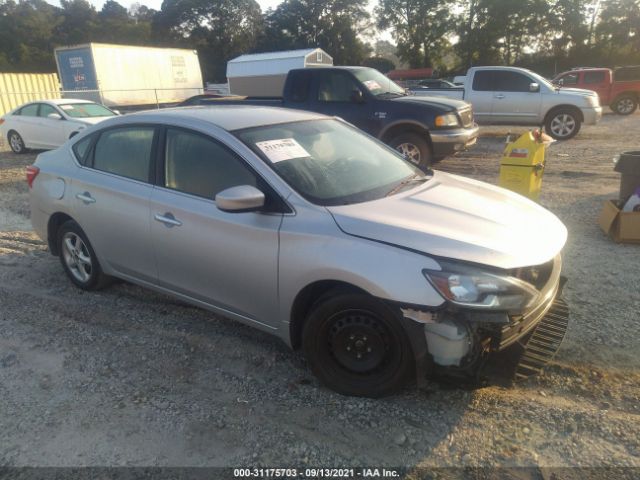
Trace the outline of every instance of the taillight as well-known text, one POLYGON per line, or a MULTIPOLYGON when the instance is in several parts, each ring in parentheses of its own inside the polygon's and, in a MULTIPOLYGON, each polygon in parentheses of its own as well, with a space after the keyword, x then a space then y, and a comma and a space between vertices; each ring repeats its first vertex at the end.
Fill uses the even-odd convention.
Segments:
POLYGON ((0 118, 0 125, 1 125, 5 122, 4 118, 0 118))
POLYGON ((26 169, 26 177, 29 188, 32 188, 33 183, 38 174, 40 170, 38 167, 34 166, 27 166, 26 169))

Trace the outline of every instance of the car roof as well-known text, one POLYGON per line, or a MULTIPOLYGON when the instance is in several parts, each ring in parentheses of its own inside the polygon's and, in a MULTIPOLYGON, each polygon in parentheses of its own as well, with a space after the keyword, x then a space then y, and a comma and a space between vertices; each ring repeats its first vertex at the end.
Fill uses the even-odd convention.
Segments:
POLYGON ((54 104, 54 105, 71 104, 72 104, 96 103, 88 100, 80 99, 60 98, 62 99, 54 99, 42 100, 39 102, 54 104))
POLYGON ((266 107, 250 105, 218 105, 214 106, 195 106, 181 107, 157 110, 150 110, 129 114, 120 118, 133 118, 161 123, 169 119, 182 120, 180 119, 195 120, 210 123, 228 131, 238 130, 248 128, 292 122, 328 118, 324 115, 298 110, 275 107, 266 107))

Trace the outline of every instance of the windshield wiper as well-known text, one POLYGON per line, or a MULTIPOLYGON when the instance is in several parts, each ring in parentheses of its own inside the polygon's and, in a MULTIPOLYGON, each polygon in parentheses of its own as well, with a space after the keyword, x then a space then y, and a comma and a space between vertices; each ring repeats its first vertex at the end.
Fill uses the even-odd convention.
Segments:
POLYGON ((375 95, 376 97, 385 96, 407 96, 407 94, 406 93, 388 92, 382 92, 375 95))
POLYGON ((422 174, 415 174, 410 177, 402 181, 386 194, 385 197, 390 196, 400 191, 410 184, 417 183, 423 183, 430 179, 430 176, 419 176, 422 174))

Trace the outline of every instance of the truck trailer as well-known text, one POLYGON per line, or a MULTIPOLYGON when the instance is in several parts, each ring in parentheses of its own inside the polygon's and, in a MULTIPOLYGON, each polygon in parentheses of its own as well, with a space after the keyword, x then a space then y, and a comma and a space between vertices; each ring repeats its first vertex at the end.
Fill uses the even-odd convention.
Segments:
POLYGON ((203 82, 198 56, 195 50, 169 48, 159 48, 93 43, 55 48, 56 63, 62 86, 62 97, 87 99, 113 107, 123 107, 168 104, 179 102, 189 97, 203 92, 203 82))

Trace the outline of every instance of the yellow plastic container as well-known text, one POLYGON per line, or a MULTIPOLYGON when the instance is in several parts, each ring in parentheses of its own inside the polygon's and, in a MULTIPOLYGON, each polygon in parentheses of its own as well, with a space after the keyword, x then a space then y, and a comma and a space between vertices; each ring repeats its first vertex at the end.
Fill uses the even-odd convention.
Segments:
POLYGON ((515 141, 506 145, 501 162, 499 185, 536 201, 538 200, 542 184, 542 180, 545 164, 545 150, 550 138, 538 131, 530 131, 522 135, 515 141))

